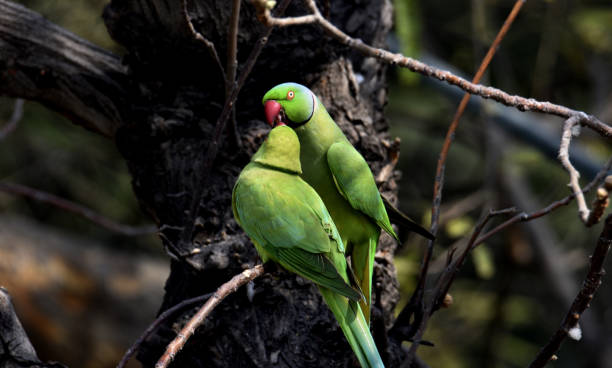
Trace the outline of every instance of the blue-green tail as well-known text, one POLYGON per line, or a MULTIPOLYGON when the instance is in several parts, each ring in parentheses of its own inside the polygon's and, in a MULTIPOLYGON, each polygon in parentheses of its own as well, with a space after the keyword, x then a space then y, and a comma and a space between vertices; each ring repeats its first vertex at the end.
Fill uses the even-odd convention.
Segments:
POLYGON ((370 332, 369 325, 366 321, 358 303, 348 299, 326 288, 318 287, 325 301, 336 318, 358 360, 363 368, 384 368, 384 365, 370 332))

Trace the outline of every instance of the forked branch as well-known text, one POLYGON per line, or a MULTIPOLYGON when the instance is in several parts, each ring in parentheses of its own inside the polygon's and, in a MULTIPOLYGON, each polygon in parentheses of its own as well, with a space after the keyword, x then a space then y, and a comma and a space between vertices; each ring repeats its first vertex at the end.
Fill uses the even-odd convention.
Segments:
MULTIPOLYGON (((582 314, 589 306, 593 298, 595 293, 602 282, 601 280, 605 272, 603 268, 603 264, 612 243, 612 215, 609 215, 605 221, 604 226, 594 251, 590 257, 590 265, 589 270, 580 290, 576 296, 560 327, 553 335, 550 340, 540 351, 536 357, 529 366, 529 368, 540 368, 545 366, 559 349, 562 342, 573 330, 580 331, 578 323, 582 314)), ((579 334, 574 333, 575 338, 579 338, 579 334)))
MULTIPOLYGON (((386 50, 368 45, 361 40, 350 37, 335 26, 322 16, 313 0, 303 0, 313 13, 305 16, 285 18, 278 18, 272 15, 265 0, 254 0, 254 4, 257 8, 259 17, 266 25, 282 27, 305 24, 311 24, 316 23, 332 37, 341 43, 352 48, 365 55, 379 59, 389 64, 406 68, 414 72, 443 81, 456 86, 473 95, 478 95, 487 99, 492 99, 505 105, 514 107, 522 111, 533 111, 555 115, 566 119, 576 115, 581 115, 585 113, 567 107, 551 103, 509 94, 496 88, 485 86, 470 82, 449 72, 428 65, 422 62, 398 53, 393 53, 386 50)), ((595 116, 585 114, 585 118, 580 121, 582 125, 587 126, 607 138, 612 138, 612 127, 601 121, 595 116)))
POLYGON ((236 291, 239 287, 251 281, 260 276, 264 273, 264 266, 260 264, 235 276, 229 281, 219 287, 213 295, 202 307, 185 325, 174 340, 168 345, 165 352, 155 365, 156 368, 165 368, 174 358, 183 347, 189 338, 193 335, 195 331, 204 321, 204 320, 225 297, 236 291))

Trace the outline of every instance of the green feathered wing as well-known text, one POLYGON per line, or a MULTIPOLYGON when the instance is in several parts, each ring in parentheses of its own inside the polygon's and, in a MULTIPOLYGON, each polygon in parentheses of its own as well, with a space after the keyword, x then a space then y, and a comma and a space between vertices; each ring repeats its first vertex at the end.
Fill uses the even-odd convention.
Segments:
MULTIPOLYGON (((397 239, 398 238, 391 225, 372 173, 364 158, 348 141, 340 141, 331 145, 327 152, 327 162, 338 191, 350 204, 352 208, 359 211, 367 216, 381 228, 397 239)), ((362 308, 365 312, 368 322, 370 316, 373 270, 375 259, 375 254, 380 232, 379 228, 373 228, 368 237, 361 237, 361 241, 352 242, 351 260, 360 288, 364 291, 365 301, 361 302, 362 308)))
POLYGON ((333 143, 327 153, 327 161, 335 182, 339 191, 346 200, 350 203, 353 208, 362 212, 372 219, 378 225, 396 239, 398 238, 390 223, 385 207, 377 187, 372 173, 367 163, 363 157, 348 141, 333 143))

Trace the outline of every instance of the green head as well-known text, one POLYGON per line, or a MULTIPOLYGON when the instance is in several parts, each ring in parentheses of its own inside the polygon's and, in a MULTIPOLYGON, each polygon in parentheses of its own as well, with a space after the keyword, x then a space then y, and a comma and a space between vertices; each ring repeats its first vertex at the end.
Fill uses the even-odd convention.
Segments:
POLYGON ((277 85, 266 93, 263 98, 262 102, 265 108, 266 120, 271 125, 286 125, 295 128, 307 123, 312 117, 315 107, 317 99, 313 92, 306 87, 296 83, 289 82, 277 85))
POLYGON ((298 138, 295 132, 287 126, 277 126, 271 130, 268 136, 253 157, 252 161, 282 170, 291 172, 297 174, 301 174, 300 153, 300 146, 298 138))

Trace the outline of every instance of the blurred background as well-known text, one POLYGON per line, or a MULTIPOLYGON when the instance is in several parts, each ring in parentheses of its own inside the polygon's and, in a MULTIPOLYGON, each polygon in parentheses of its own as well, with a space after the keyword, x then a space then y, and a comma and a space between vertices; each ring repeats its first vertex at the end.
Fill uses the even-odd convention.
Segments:
MULTIPOLYGON (((12 294, 17 311, 42 360, 58 360, 74 367, 113 367, 130 344, 154 318, 162 296, 169 263, 155 234, 124 236, 49 204, 0 191, 0 283, 12 294)), ((420 347, 420 355, 432 367, 525 367, 558 327, 586 272, 588 257, 602 228, 598 225, 588 229, 579 221, 574 202, 543 218, 510 229, 495 236, 473 251, 450 291, 454 300, 452 306, 435 314, 424 337, 436 347, 420 347)), ((447 250, 462 245, 484 210, 513 206, 530 213, 568 195, 568 176, 556 159, 563 119, 540 114, 524 113, 475 98, 462 119, 447 163, 440 230, 432 269, 436 272, 443 268, 447 250)), ((593 114, 603 121, 612 122, 612 4, 608 1, 551 0, 526 3, 495 57, 482 83, 503 89, 509 93, 549 101, 593 114)), ((13 132, 0 139, 0 181, 18 183, 82 204, 117 222, 139 227, 152 223, 139 209, 124 161, 110 141, 78 127, 35 103, 25 102, 23 117, 13 132)), ((425 224, 429 223, 434 173, 443 139, 462 94, 459 90, 403 70, 390 69, 388 114, 391 136, 402 139, 398 167, 404 174, 400 186, 401 208, 425 224)), ((471 78, 514 2, 497 0, 445 1, 394 0, 396 26, 387 43, 392 49, 471 78)), ((581 323, 583 341, 565 341, 555 367, 612 367, 612 355, 612 295, 607 278, 581 323)), ((107 0, 21 0, 23 4, 90 41, 121 55, 123 50, 109 38, 100 15, 107 0)), ((611 143, 585 128, 572 142, 572 159, 586 184, 612 153, 611 143)), ((413 292, 424 242, 410 235, 395 258, 403 296, 398 312, 413 292)), ((0 97, 0 128, 13 113, 14 100, 0 97)), ((586 195, 589 205, 594 195, 586 195)))

